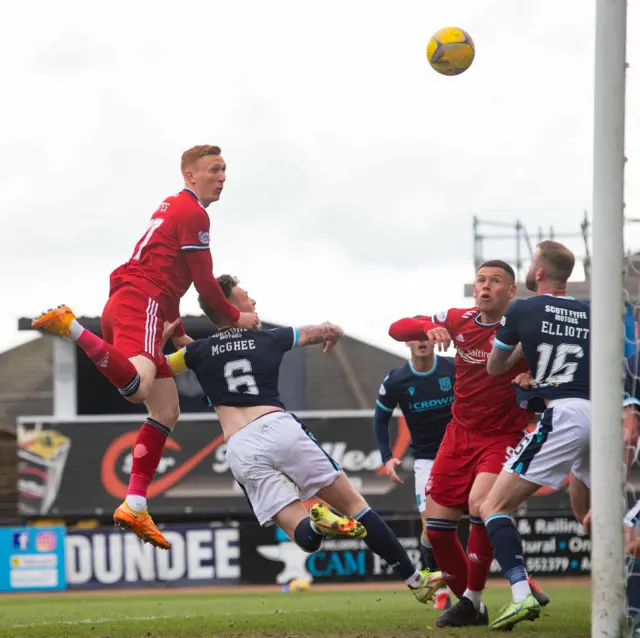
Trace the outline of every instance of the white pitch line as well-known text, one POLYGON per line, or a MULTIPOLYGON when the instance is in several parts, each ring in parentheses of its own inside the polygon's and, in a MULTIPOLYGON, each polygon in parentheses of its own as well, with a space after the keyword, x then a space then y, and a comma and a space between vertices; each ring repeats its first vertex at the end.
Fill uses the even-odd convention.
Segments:
MULTIPOLYGON (((46 621, 24 624, 8 624, 8 628, 16 629, 63 625, 88 625, 99 624, 122 621, 148 621, 174 619, 183 619, 199 617, 204 618, 211 618, 217 616, 222 616, 227 617, 236 616, 241 617, 247 615, 265 615, 271 612, 267 610, 261 611, 256 611, 213 613, 211 614, 192 614, 168 615, 146 616, 131 616, 107 617, 92 619, 67 620, 55 621, 46 621)), ((326 612, 331 610, 326 607, 321 608, 313 608, 286 610, 270 610, 274 614, 280 614, 326 612)))

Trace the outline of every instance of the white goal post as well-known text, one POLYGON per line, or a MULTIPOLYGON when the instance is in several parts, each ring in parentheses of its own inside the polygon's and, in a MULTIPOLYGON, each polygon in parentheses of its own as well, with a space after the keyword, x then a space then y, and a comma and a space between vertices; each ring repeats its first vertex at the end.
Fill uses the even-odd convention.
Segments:
POLYGON ((626 50, 627 0, 596 0, 594 139, 592 298, 591 327, 591 392, 593 413, 591 446, 592 562, 592 638, 617 638, 620 634, 625 612, 625 579, 622 519, 624 514, 622 472, 623 449, 622 420, 624 342, 623 321, 624 286, 623 281, 624 255, 623 226, 626 50))

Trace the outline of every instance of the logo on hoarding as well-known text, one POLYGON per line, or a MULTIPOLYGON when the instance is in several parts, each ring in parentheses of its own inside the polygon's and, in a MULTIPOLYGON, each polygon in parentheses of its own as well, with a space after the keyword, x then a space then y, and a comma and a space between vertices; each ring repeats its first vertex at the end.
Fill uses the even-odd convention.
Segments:
MULTIPOLYGON (((128 450, 133 450, 137 436, 137 431, 132 431, 124 434, 114 440, 107 449, 103 458, 101 468, 101 477, 103 485, 110 494, 119 499, 126 498, 129 485, 121 481, 116 472, 117 462, 121 455, 128 450)), ((210 454, 224 442, 224 436, 220 435, 175 469, 164 476, 153 481, 148 488, 148 498, 153 498, 161 494, 183 478, 210 454)), ((183 449, 175 440, 168 438, 165 444, 165 448, 178 453, 183 449)))
POLYGON ((57 541, 56 534, 52 532, 38 532, 36 536, 35 545, 36 551, 41 552, 51 552, 56 550, 57 545, 57 541))
POLYGON ((19 507, 22 514, 46 514, 57 497, 67 459, 71 446, 71 439, 55 429, 46 429, 43 423, 34 423, 32 428, 28 428, 21 424, 17 427, 18 459, 18 490, 20 498, 19 507))
POLYGON ((13 533, 12 540, 13 548, 14 550, 27 551, 29 544, 29 534, 25 531, 13 533))
POLYGON ((269 560, 283 563, 284 567, 276 576, 275 580, 277 584, 285 584, 295 579, 301 579, 309 582, 313 582, 313 577, 307 569, 306 564, 309 554, 305 552, 294 542, 291 541, 278 527, 275 532, 275 539, 277 544, 257 546, 257 550, 260 555, 269 560))
POLYGON ((325 578, 351 576, 357 575, 364 576, 368 573, 366 557, 368 550, 365 543, 357 539, 342 539, 334 541, 330 540, 324 542, 320 550, 311 554, 303 551, 296 543, 292 541, 278 528, 275 532, 275 544, 256 546, 257 552, 265 558, 271 561, 283 563, 283 568, 275 577, 275 583, 284 585, 294 579, 302 579, 312 583, 315 578, 325 578))

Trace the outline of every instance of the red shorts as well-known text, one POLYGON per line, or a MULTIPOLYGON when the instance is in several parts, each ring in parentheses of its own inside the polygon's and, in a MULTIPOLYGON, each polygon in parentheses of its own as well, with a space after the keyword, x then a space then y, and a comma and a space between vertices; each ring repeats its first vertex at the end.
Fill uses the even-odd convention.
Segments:
POLYGON ((128 358, 140 355, 147 357, 156 364, 156 378, 172 378, 173 374, 162 350, 162 337, 164 322, 162 310, 158 303, 134 286, 124 286, 116 291, 109 299, 104 308, 101 319, 102 334, 105 341, 113 345, 128 358))
POLYGON ((523 432, 514 432, 503 434, 496 433, 482 435, 460 426, 454 420, 449 424, 437 454, 425 492, 438 504, 445 507, 467 510, 470 492, 476 477, 481 473, 499 474, 505 462, 524 436, 523 432))

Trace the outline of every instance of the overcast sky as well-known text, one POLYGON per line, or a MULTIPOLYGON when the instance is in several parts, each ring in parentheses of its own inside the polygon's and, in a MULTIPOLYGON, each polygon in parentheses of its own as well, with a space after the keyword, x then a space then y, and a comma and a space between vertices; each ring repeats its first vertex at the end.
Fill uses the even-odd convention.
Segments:
MULTIPOLYGON (((472 215, 509 222, 521 219, 531 231, 554 224, 558 232, 577 232, 585 209, 591 209, 594 0, 404 0, 395 3, 367 0, 308 2, 277 0, 97 3, 64 1, 13 3, 2 8, 0 47, 3 98, 0 102, 0 210, 4 231, 0 235, 0 261, 4 307, 0 319, 0 352, 29 337, 17 331, 17 318, 65 302, 81 315, 99 315, 107 297, 109 272, 128 259, 159 203, 182 187, 179 165, 181 151, 196 144, 219 144, 229 167, 222 201, 210 207, 215 274, 235 272, 254 297, 263 320, 282 323, 338 322, 352 335, 398 353, 406 350, 387 336, 388 323, 402 316, 473 303, 463 298, 463 284, 473 278, 472 215), (431 33, 448 24, 465 28, 476 41, 476 61, 466 74, 453 78, 437 75, 426 62, 425 47, 431 33)), ((629 213, 638 217, 640 124, 627 117, 627 200, 629 213)), ((640 51, 633 37, 628 46, 628 113, 638 113, 640 51)), ((484 257, 515 257, 515 241, 488 243, 484 257)), ((193 288, 182 301, 183 315, 198 311, 193 288)), ((640 30, 640 17, 631 2, 628 27, 631 34, 640 30)), ((631 247, 640 248, 640 233, 630 232, 631 247)), ((581 241, 567 241, 582 254, 581 241)))

